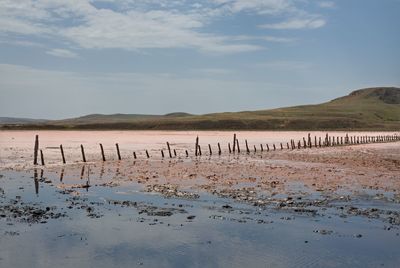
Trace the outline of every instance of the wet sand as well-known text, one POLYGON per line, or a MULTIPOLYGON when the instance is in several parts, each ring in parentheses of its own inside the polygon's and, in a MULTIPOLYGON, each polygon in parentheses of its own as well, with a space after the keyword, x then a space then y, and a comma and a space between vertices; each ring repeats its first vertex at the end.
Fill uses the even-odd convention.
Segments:
MULTIPOLYGON (((192 266, 225 267, 396 267, 400 261, 400 142, 295 150, 282 150, 234 154, 210 155, 184 157, 182 151, 191 147, 197 133, 185 132, 107 132, 101 136, 103 141, 95 141, 96 132, 61 132, 69 141, 64 145, 69 151, 67 159, 78 159, 65 165, 60 164, 58 152, 45 149, 49 164, 44 167, 32 167, 33 132, 3 132, 1 141, 0 216, 0 266, 11 267, 95 266, 100 267, 185 267, 192 266), (155 156, 168 140, 181 153, 172 159, 155 156), (100 162, 97 142, 102 142, 108 147, 106 162, 100 162), (131 155, 133 149, 138 152, 148 148, 153 156, 148 160, 142 155, 135 161, 131 155), (80 143, 85 143, 90 161, 85 164, 80 162, 80 143), (115 161, 114 137, 118 137, 123 157, 122 161, 115 161)), ((290 138, 301 138, 308 134, 297 132, 246 132, 237 134, 240 140, 249 139, 249 145, 286 142, 290 138)), ((202 145, 230 142, 231 132, 204 132, 199 134, 202 145)), ((54 147, 60 142, 59 132, 40 132, 41 146, 54 147)), ((311 133, 322 136, 326 133, 311 133)))

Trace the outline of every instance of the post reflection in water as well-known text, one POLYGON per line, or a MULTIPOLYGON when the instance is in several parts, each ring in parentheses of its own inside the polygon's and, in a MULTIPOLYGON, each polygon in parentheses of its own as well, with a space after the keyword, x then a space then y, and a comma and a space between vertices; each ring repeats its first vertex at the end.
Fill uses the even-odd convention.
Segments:
POLYGON ((101 167, 100 174, 100 178, 102 178, 104 173, 104 162, 103 162, 101 167))
POLYGON ((34 180, 35 188, 35 192, 38 197, 39 194, 39 186, 38 173, 37 169, 34 169, 34 180))
POLYGON ((87 193, 90 186, 90 166, 89 164, 87 173, 86 188, 85 186, 87 193))
POLYGON ((60 174, 60 182, 64 181, 63 180, 65 170, 66 169, 62 168, 60 174))
POLYGON ((83 165, 81 171, 80 179, 82 180, 84 176, 85 169, 85 165, 83 165))

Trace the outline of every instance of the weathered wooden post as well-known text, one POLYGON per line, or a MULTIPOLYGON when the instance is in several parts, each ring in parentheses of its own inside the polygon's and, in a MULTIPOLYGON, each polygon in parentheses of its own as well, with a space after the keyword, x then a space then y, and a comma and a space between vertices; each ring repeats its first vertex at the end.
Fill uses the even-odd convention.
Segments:
POLYGON ((260 146, 261 152, 265 151, 264 150, 263 145, 261 143, 260 146))
POLYGON ((274 151, 276 151, 276 147, 274 143, 273 145, 274 151))
POLYGON ((290 149, 289 144, 287 141, 287 150, 289 150, 290 149))
POLYGON ((238 139, 236 139, 237 152, 240 153, 240 148, 238 139))
POLYGON ((322 139, 323 138, 319 137, 319 146, 321 149, 322 145, 322 139))
POLYGON ((177 157, 176 149, 173 150, 174 154, 174 157, 177 157))
POLYGON ((257 151, 255 144, 254 147, 254 153, 258 152, 257 151))
POLYGON ((212 151, 211 146, 212 145, 208 144, 209 152, 210 157, 212 155, 212 151))
POLYGON ((172 156, 169 142, 167 142, 167 148, 169 153, 169 157, 172 158, 172 156))
POLYGON ((136 152, 133 152, 134 159, 137 159, 136 152))
POLYGON ((268 144, 266 144, 267 150, 268 153, 270 149, 268 144))
POLYGON ((222 153, 221 147, 219 142, 218 144, 218 154, 221 155, 222 153))
POLYGON ((201 157, 202 155, 201 147, 199 144, 198 146, 198 152, 201 157))
POLYGON ((249 153, 250 153, 250 151, 248 145, 247 138, 245 141, 246 148, 246 152, 249 153))
POLYGON ((198 152, 199 142, 199 138, 197 135, 195 145, 195 156, 198 156, 198 152))
POLYGON ((82 144, 80 145, 82 157, 83 162, 86 162, 86 159, 83 145, 82 144))
POLYGON ((235 153, 236 145, 236 133, 234 133, 233 140, 233 153, 235 153))
POLYGON ((34 165, 35 165, 39 164, 37 162, 38 157, 39 141, 39 135, 36 135, 35 137, 34 152, 34 162, 33 160, 34 165))
POLYGON ((100 143, 100 145, 102 157, 103 162, 106 161, 104 151, 103 145, 100 143))
POLYGON ((317 147, 318 146, 317 142, 317 138, 318 137, 314 136, 314 147, 317 147))
POLYGON ((229 142, 228 145, 229 152, 231 155, 232 152, 231 147, 229 142))
POLYGON ((281 150, 283 150, 283 146, 281 142, 280 144, 281 150))
POLYGON ((117 154, 118 160, 121 160, 121 157, 118 143, 114 144, 116 145, 117 154))
POLYGON ((161 155, 163 159, 164 157, 164 152, 161 148, 161 155))
POLYGON ((308 144, 309 148, 312 148, 312 142, 311 135, 312 134, 308 133, 308 144))
POLYGON ((40 149, 41 161, 42 166, 46 165, 45 164, 44 160, 43 151, 41 150, 40 149))
POLYGON ((187 150, 185 150, 186 156, 187 157, 189 157, 189 154, 187 150))
POLYGON ((303 147, 306 148, 307 148, 306 140, 303 136, 303 147))
POLYGON ((65 155, 64 154, 63 147, 61 144, 60 147, 62 158, 63 164, 66 164, 65 155))
POLYGON ((147 149, 146 150, 146 154, 147 158, 150 158, 150 156, 147 149))
POLYGON ((299 139, 298 144, 298 149, 301 149, 301 141, 299 139))

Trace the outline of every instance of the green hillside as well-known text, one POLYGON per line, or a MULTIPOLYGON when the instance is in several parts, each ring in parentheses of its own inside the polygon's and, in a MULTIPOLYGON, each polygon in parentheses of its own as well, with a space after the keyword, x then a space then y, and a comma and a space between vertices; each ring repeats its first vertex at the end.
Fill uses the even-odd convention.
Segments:
MULTIPOLYGON (((230 113, 219 113, 200 115, 192 115, 184 113, 175 113, 164 115, 133 115, 125 114, 103 115, 92 115, 71 119, 55 121, 35 125, 29 124, 19 125, 19 128, 51 128, 74 129, 161 129, 172 130, 205 129, 219 129, 223 130, 234 129, 252 129, 256 130, 266 129, 277 130, 284 129, 289 130, 350 129, 400 130, 400 88, 386 87, 379 88, 368 88, 355 91, 348 95, 322 104, 298 106, 268 110, 250 111, 230 113)), ((6 128, 11 126, 2 126, 6 128)))

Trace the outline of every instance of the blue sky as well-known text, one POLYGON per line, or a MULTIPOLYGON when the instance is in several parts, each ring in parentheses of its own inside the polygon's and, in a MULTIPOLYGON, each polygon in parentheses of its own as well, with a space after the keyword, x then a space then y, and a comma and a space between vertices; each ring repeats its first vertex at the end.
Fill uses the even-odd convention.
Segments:
POLYGON ((93 113, 135 113, 160 114, 182 111, 199 114, 226 111, 253 110, 321 102, 346 94, 355 89, 373 86, 400 86, 400 0, 206 0, 202 1, 184 0, 0 0, 0 116, 26 117, 58 119, 93 113))

